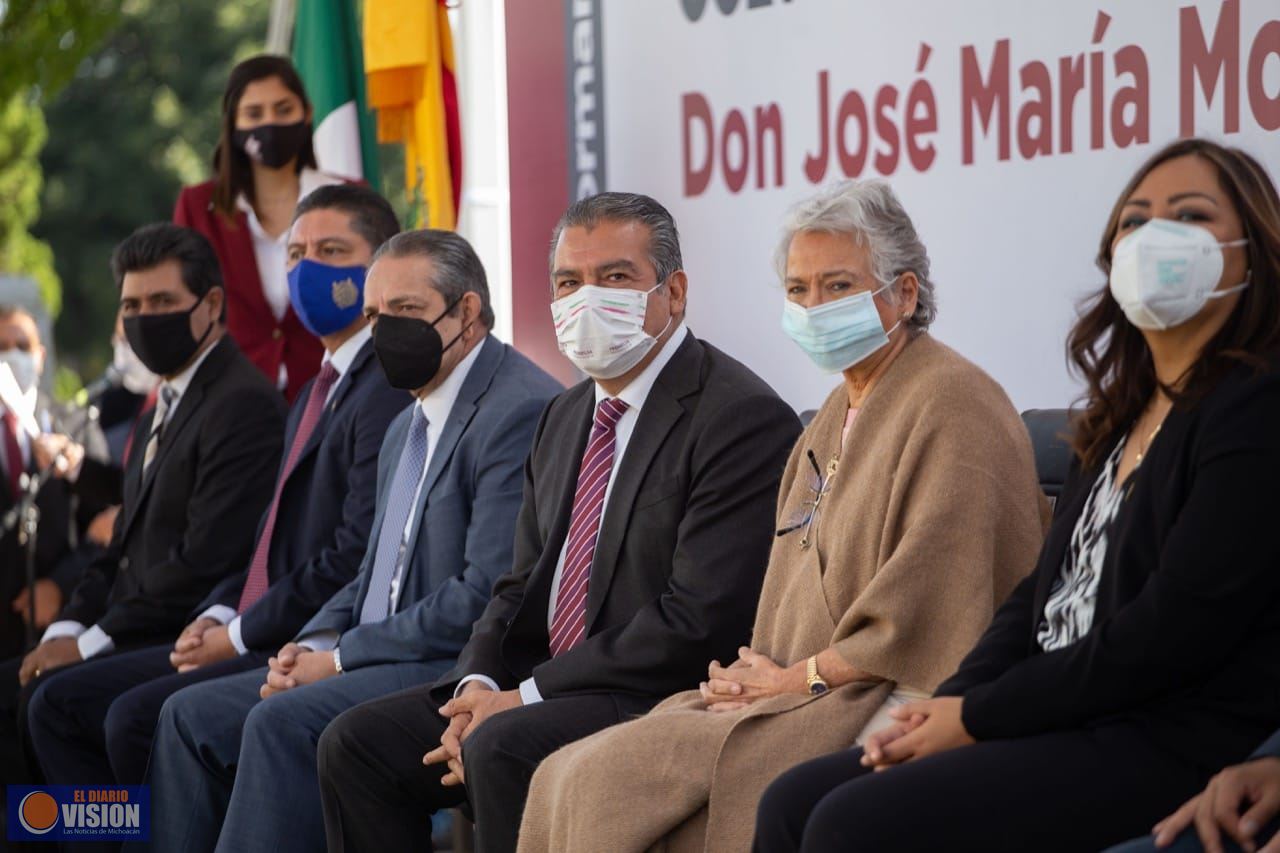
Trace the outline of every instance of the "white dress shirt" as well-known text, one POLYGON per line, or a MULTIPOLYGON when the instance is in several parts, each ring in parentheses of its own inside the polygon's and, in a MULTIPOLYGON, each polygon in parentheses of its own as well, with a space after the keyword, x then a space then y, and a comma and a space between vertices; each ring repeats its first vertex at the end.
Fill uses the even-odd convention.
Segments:
MULTIPOLYGON (((681 323, 651 362, 616 397, 629 405, 615 425, 615 444, 613 462, 603 497, 602 520, 607 510, 614 480, 645 402, 656 380, 688 335, 687 327, 681 323)), ((553 577, 547 615, 548 631, 553 623, 561 576, 563 572, 568 540, 567 534, 561 547, 553 577)), ((522 702, 527 705, 542 701, 542 697, 532 676, 519 685, 522 702)), ((468 682, 478 680, 497 692, 499 686, 492 678, 482 674, 468 674, 460 682, 454 695, 458 695, 468 682)), ((609 396, 597 382, 594 389, 596 406, 609 396)))
MULTIPOLYGON (((460 391, 482 348, 491 344, 487 338, 469 352, 441 384, 418 402, 427 420, 427 452, 414 495, 414 507, 418 505, 426 473, 429 469, 440 438, 460 391)), ((316 651, 336 651, 339 641, 339 633, 334 631, 323 631, 310 634, 300 639, 299 644, 316 651)), ((395 568, 390 584, 388 614, 395 614, 401 589, 404 571, 410 561, 409 549, 405 548, 405 558, 395 568)), ((403 540, 408 540, 418 518, 416 513, 410 511, 402 535, 403 540)), ((369 548, 375 552, 380 531, 371 534, 369 548)))
MULTIPOLYGON (((338 376, 328 391, 326 403, 332 399, 340 383, 350 369, 359 351, 371 337, 371 329, 367 324, 354 334, 331 354, 327 350, 322 359, 322 365, 326 363, 331 364, 338 376)), ((212 606, 201 614, 201 618, 207 617, 227 626, 229 639, 238 654, 243 655, 249 651, 242 638, 241 627, 241 618, 234 607, 219 604, 212 606)))
MULTIPOLYGON (((87 660, 95 656, 114 649, 114 641, 98 624, 86 629, 85 625, 73 620, 63 620, 52 623, 46 630, 40 642, 68 636, 77 638, 77 643, 82 659, 87 660)), ((161 381, 161 389, 167 386, 176 393, 165 414, 165 424, 171 423, 176 412, 197 371, 220 341, 207 346, 186 369, 174 377, 161 381)), ((165 440, 161 432, 161 441, 165 440)))

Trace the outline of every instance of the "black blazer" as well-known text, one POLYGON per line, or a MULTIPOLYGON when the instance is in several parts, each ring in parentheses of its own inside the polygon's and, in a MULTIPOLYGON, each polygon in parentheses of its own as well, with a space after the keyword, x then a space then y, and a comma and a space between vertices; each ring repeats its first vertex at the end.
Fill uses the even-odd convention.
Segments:
POLYGON ((171 418, 151 467, 142 477, 143 450, 154 414, 143 419, 134 431, 134 452, 125 473, 123 506, 116 520, 111 547, 88 569, 59 618, 99 626, 119 644, 123 641, 168 641, 184 627, 193 608, 227 575, 245 569, 257 524, 272 495, 273 475, 280 458, 285 410, 284 399, 242 354, 230 336, 223 336, 197 370, 171 418))
POLYGON ((610 691, 657 699, 696 685, 712 659, 732 660, 739 646, 748 642, 771 543, 778 485, 789 452, 801 429, 795 414, 766 384, 737 361, 689 335, 659 375, 643 407, 615 477, 602 523, 589 582, 586 638, 577 647, 553 659, 549 655, 548 609, 556 564, 568 530, 576 482, 595 409, 594 382, 584 382, 557 397, 544 412, 526 468, 523 501, 517 521, 513 571, 500 579, 456 666, 435 688, 437 698, 445 699, 464 675, 483 673, 508 690, 532 675, 543 698, 610 691))
MULTIPOLYGON (((66 480, 54 477, 45 481, 38 495, 36 503, 40 516, 36 542, 36 576, 56 581, 66 597, 77 582, 83 563, 77 562, 74 547, 88 523, 102 506, 79 498, 66 480)), ((26 549, 20 544, 17 527, 5 533, 0 526, 0 653, 7 657, 17 654, 23 648, 24 614, 14 614, 8 605, 26 586, 26 549)), ((87 420, 84 411, 60 405, 41 394, 37 402, 36 417, 43 431, 75 436, 86 448, 85 465, 101 464, 107 453, 105 440, 99 428, 87 420)), ((7 516, 15 504, 6 476, 0 490, 0 523, 7 516)), ((26 469, 29 474, 37 473, 33 454, 26 469)))
MULTIPOLYGON (((269 590, 241 616, 241 639, 250 650, 273 652, 290 640, 329 598, 354 578, 363 558, 374 513, 378 455, 389 423, 413 401, 408 392, 391 388, 376 359, 371 341, 366 341, 335 388, 320 420, 283 486, 270 548, 268 567, 269 590)), ((225 578, 197 611, 219 603, 236 609, 247 577, 249 559, 239 571, 225 578)), ((314 384, 313 379, 302 389, 289 414, 279 477, 314 384)), ((270 510, 263 514, 254 539, 255 547, 270 510)))
POLYGON ((1164 749, 1210 771, 1242 759, 1280 723, 1280 537, 1280 374, 1274 360, 1263 373, 1237 367, 1193 408, 1171 411, 1141 464, 1124 487, 1130 491, 1112 532, 1100 578, 1092 628, 1077 644, 1048 653, 1041 652, 1035 637, 1053 581, 1060 572, 1075 525, 1098 471, 1073 468, 1056 508, 1056 516, 1034 573, 1020 584, 996 614, 989 630, 937 694, 964 697, 963 722, 972 736, 981 740, 1031 735, 1059 729, 1088 727, 1111 721, 1130 721, 1164 749))

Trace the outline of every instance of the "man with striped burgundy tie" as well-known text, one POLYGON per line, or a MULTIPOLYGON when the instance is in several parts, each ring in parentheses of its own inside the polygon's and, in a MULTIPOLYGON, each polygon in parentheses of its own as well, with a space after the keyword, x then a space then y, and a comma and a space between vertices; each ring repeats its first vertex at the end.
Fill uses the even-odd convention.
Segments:
POLYGON ((604 193, 573 204, 556 227, 551 262, 553 319, 561 351, 591 378, 554 399, 542 418, 527 467, 511 572, 502 578, 453 670, 436 683, 365 703, 335 719, 319 741, 320 778, 329 851, 425 849, 433 811, 466 803, 475 819, 478 851, 514 851, 529 780, 542 759, 560 747, 647 710, 669 694, 698 685, 706 660, 731 658, 748 638, 769 549, 778 482, 801 425, 789 407, 747 368, 690 334, 683 322, 688 287, 674 221, 664 207, 642 194, 604 193))
POLYGON ((541 411, 562 387, 534 364, 490 334, 494 321, 484 269, 470 245, 454 232, 423 230, 399 234, 378 251, 369 270, 363 310, 372 319, 374 352, 392 385, 414 391, 415 402, 390 425, 379 459, 377 505, 361 570, 269 661, 269 667, 186 688, 170 698, 160 714, 150 771, 153 801, 152 848, 157 850, 312 851, 324 846, 315 744, 334 716, 367 700, 433 681, 453 666, 498 577, 510 570, 515 521, 521 498, 521 474, 541 411))
MULTIPOLYGON (((333 307, 323 319, 298 309, 320 336, 326 352, 319 375, 301 392, 289 413, 281 462, 248 559, 208 594, 176 641, 117 655, 84 665, 74 697, 53 683, 34 704, 32 736, 45 776, 52 782, 111 781, 134 785, 142 781, 160 708, 169 696, 188 685, 260 667, 334 594, 357 574, 374 512, 377 456, 389 423, 411 402, 406 392, 391 387, 378 365, 357 294, 346 310, 333 307)), ((291 271, 309 263, 323 280, 298 283, 332 301, 333 281, 349 281, 356 290, 375 249, 400 230, 390 204, 370 188, 353 185, 335 185, 317 190, 299 204, 286 246, 291 271)))

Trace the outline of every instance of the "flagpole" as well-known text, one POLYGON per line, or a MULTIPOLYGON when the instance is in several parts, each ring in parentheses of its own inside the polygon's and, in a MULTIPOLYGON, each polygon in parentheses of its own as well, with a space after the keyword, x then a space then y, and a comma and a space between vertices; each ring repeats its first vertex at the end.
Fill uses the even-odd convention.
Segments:
POLYGON ((267 53, 289 55, 296 10, 296 0, 272 0, 266 44, 267 53))

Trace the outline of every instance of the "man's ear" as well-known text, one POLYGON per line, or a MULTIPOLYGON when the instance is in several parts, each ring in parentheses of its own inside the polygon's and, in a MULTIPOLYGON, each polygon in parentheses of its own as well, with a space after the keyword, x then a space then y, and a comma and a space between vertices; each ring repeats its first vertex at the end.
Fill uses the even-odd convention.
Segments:
POLYGON ((214 316, 220 322, 224 321, 225 317, 225 291, 223 287, 219 286, 210 289, 205 295, 205 299, 214 310, 214 316))
POLYGON ((682 270, 678 270, 668 277, 666 285, 673 315, 683 316, 687 305, 688 279, 686 273, 682 270))

